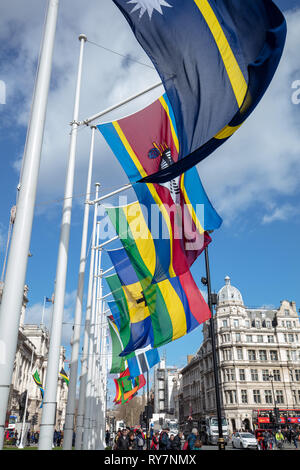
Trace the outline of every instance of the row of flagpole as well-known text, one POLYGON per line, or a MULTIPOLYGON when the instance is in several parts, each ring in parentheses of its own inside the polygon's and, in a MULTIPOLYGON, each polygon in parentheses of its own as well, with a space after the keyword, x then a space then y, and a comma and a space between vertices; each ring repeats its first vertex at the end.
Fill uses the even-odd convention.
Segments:
MULTIPOLYGON (((59 358, 61 341, 67 270, 73 193, 78 126, 87 125, 91 128, 92 134, 85 205, 76 302, 70 368, 70 377, 64 437, 64 449, 71 449, 73 438, 80 341, 83 300, 84 281, 87 255, 87 240, 89 213, 89 206, 94 204, 94 217, 89 280, 83 344, 75 449, 87 449, 100 448, 104 445, 106 389, 105 345, 107 340, 102 321, 97 321, 102 317, 104 296, 102 294, 101 248, 118 237, 99 245, 99 226, 97 222, 97 208, 101 201, 132 187, 130 183, 119 189, 99 198, 99 184, 96 185, 96 194, 94 202, 90 200, 95 134, 95 126, 91 126, 91 122, 142 95, 161 86, 160 82, 108 109, 79 123, 79 110, 84 48, 87 38, 82 33, 79 37, 80 50, 73 116, 71 127, 68 166, 67 170, 55 283, 54 300, 44 399, 39 441, 39 450, 50 450, 52 446, 56 416, 57 396, 57 378, 59 374, 59 358), (98 416, 98 422, 92 421, 94 416, 98 416)), ((59 0, 49 0, 31 113, 23 159, 23 170, 17 206, 16 216, 7 265, 0 314, 0 450, 3 446, 5 422, 17 342, 20 314, 23 297, 37 186, 52 65, 52 61, 59 4, 59 0)))

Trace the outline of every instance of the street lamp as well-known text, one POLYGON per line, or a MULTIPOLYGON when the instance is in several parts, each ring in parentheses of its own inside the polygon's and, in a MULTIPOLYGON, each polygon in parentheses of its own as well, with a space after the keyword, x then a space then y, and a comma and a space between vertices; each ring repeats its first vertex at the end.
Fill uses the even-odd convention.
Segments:
POLYGON ((278 421, 279 416, 278 409, 276 405, 276 401, 275 396, 273 382, 274 376, 270 374, 269 373, 268 377, 271 382, 273 396, 274 404, 274 408, 275 420, 276 428, 278 429, 279 424, 278 421))

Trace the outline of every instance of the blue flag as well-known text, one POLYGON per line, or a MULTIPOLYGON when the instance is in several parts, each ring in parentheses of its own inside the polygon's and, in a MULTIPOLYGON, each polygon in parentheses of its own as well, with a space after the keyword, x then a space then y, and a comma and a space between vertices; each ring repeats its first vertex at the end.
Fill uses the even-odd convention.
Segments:
POLYGON ((275 73, 283 51, 286 35, 286 22, 279 8, 270 0, 113 0, 125 17, 137 39, 154 64, 162 80, 174 114, 178 132, 179 148, 178 157, 171 166, 161 169, 143 177, 142 182, 164 183, 178 176, 208 156, 235 133, 254 109, 266 91, 275 73))

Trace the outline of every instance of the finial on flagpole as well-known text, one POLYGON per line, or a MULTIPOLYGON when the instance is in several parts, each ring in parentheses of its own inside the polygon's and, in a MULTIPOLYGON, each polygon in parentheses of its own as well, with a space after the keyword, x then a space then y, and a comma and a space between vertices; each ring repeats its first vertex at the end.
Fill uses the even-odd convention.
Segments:
POLYGON ((80 40, 78 41, 84 40, 86 43, 87 39, 87 36, 84 34, 80 34, 78 38, 80 40))

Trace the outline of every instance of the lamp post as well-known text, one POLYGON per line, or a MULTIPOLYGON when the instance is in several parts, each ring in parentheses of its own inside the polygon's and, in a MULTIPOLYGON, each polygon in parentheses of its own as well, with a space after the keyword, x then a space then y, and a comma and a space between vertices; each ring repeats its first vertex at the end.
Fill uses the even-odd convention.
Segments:
POLYGON ((275 421, 276 427, 278 430, 279 422, 278 424, 278 419, 279 415, 277 406, 276 405, 276 401, 274 389, 273 382, 274 376, 270 374, 269 373, 268 377, 271 382, 272 391, 274 403, 274 407, 275 421))

